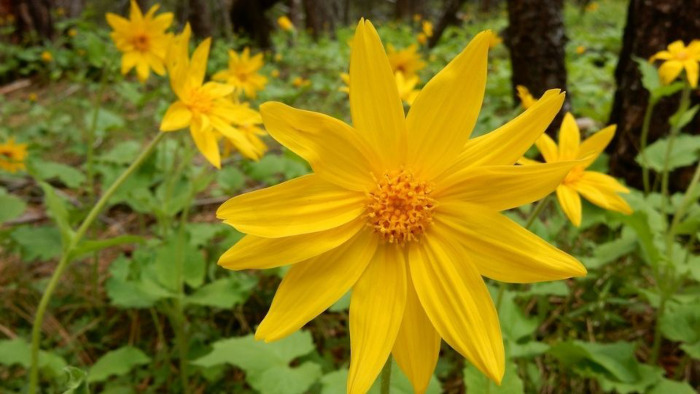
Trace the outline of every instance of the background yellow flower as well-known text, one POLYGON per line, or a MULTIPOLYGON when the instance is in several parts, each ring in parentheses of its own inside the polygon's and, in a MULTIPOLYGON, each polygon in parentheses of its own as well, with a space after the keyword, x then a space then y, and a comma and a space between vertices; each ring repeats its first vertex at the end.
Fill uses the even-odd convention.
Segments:
POLYGON ((229 60, 227 69, 215 73, 212 79, 219 81, 225 82, 239 90, 244 92, 246 97, 255 98, 258 91, 263 90, 267 82, 267 78, 257 72, 264 66, 263 55, 264 54, 260 53, 251 57, 250 50, 247 46, 240 55, 235 51, 229 49, 229 60))
POLYGON ((25 169, 25 165, 24 161, 27 155, 27 144, 16 144, 13 137, 5 143, 0 145, 0 168, 7 171, 14 173, 19 170, 25 169))
POLYGON ((700 54, 700 40, 693 40, 687 47, 679 40, 668 45, 667 50, 658 52, 650 58, 650 62, 657 60, 664 60, 659 69, 659 76, 664 84, 668 84, 675 80, 683 70, 685 70, 687 79, 690 85, 694 88, 698 86, 700 54))

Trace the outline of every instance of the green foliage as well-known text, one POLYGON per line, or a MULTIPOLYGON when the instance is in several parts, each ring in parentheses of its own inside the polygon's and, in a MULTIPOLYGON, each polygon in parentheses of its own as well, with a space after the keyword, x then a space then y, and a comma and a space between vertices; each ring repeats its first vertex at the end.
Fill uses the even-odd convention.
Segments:
POLYGON ((0 206, 2 206, 2 210, 0 210, 0 224, 16 218, 23 214, 26 209, 27 204, 20 198, 11 194, 9 194, 5 188, 0 187, 0 206))
POLYGON ((140 365, 144 365, 150 363, 151 359, 139 349, 131 346, 125 346, 115 350, 111 351, 100 357, 90 369, 87 378, 87 382, 100 382, 105 380, 114 375, 119 376, 127 374, 133 369, 140 365))

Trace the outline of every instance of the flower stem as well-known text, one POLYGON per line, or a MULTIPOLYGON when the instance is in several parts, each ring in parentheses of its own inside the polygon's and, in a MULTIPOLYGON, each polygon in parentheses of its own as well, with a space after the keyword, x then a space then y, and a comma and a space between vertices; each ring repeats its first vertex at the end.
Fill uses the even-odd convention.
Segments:
MULTIPOLYGON (((669 168, 671 154, 675 140, 680 130, 677 121, 671 128, 669 134, 669 139, 666 148, 662 170, 661 192, 663 196, 661 202, 661 209, 662 215, 665 214, 665 210, 669 192, 668 187, 670 172, 671 172, 669 168)), ((681 114, 685 113, 690 105, 690 88, 687 83, 682 92, 679 107, 677 114, 681 114)))
POLYGON ((389 394, 390 392, 391 375, 392 361, 392 357, 390 354, 381 372, 381 377, 380 394, 389 394))
POLYGON ((51 297, 63 273, 71 261, 72 255, 76 248, 79 244, 86 232, 106 205, 111 197, 124 182, 145 160, 152 152, 160 140, 164 137, 165 133, 158 133, 146 148, 136 159, 115 181, 104 193, 93 207, 81 224, 65 250, 41 298, 34 320, 32 330, 31 359, 29 388, 28 394, 36 394, 38 384, 39 344, 44 315, 51 297))
POLYGON ((648 140, 648 136, 653 109, 656 103, 656 101, 650 98, 648 102, 646 110, 644 116, 640 140, 640 151, 642 159, 644 163, 642 167, 643 182, 644 190, 645 195, 649 194, 651 190, 650 188, 649 175, 648 160, 646 155, 646 151, 648 140))

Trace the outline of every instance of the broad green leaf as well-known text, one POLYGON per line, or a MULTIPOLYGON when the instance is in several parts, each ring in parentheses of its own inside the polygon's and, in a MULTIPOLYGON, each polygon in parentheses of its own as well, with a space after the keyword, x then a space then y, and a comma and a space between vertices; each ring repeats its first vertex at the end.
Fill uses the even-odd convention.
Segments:
POLYGON ((253 335, 220 340, 212 344, 213 348, 210 353, 192 362, 192 364, 207 367, 223 364, 229 364, 237 366, 245 371, 247 380, 254 389, 269 394, 291 394, 304 393, 321 375, 321 367, 312 362, 307 362, 297 367, 289 367, 290 362, 298 357, 308 354, 314 350, 310 332, 298 331, 288 337, 272 343, 266 343, 255 340, 253 335), (276 383, 283 381, 283 385, 276 383))
POLYGON ((641 376, 638 363, 634 354, 634 344, 625 342, 605 343, 591 343, 576 340, 557 344, 550 348, 549 353, 556 357, 566 366, 572 368, 584 376, 604 377, 608 379, 620 382, 631 383, 639 380, 641 376))
POLYGON ((215 236, 223 234, 232 229, 231 227, 220 223, 211 223, 199 222, 197 223, 187 223, 186 227, 189 238, 189 243, 196 248, 206 247, 215 236))
POLYGON ((659 367, 640 364, 639 367, 640 375, 640 379, 633 382, 621 382, 614 380, 607 379, 604 377, 598 377, 598 380, 604 392, 613 392, 621 394, 644 393, 648 392, 649 387, 655 384, 661 380, 664 374, 664 370, 659 367))
MULTIPOLYGON (((122 116, 117 113, 105 108, 99 108, 96 118, 96 131, 102 131, 102 132, 114 129, 119 129, 125 127, 125 122, 122 116)), ((92 111, 87 111, 84 116, 84 124, 88 127, 92 127, 94 115, 96 114, 92 111)))
POLYGON ((514 363, 510 360, 506 362, 506 369, 505 374, 500 386, 495 384, 472 365, 467 365, 464 370, 464 381, 468 394, 519 394, 524 393, 524 389, 522 379, 517 375, 517 370, 514 363))
POLYGON ((696 114, 700 108, 700 105, 695 105, 684 112, 675 114, 669 119, 669 123, 673 126, 677 127, 678 129, 682 128, 692 121, 696 114))
POLYGON ((26 226, 21 226, 12 230, 10 237, 19 245, 22 258, 23 261, 29 262, 38 260, 42 261, 46 261, 59 256, 62 250, 60 232, 55 226, 40 226, 36 227, 26 226))
POLYGON ((257 284, 257 278, 241 272, 237 272, 228 277, 220 279, 201 287, 191 295, 186 297, 185 302, 187 303, 229 309, 238 304, 244 303, 248 298, 252 290, 257 284))
POLYGON ((131 163, 136 158, 143 148, 142 144, 133 140, 126 141, 123 141, 116 145, 108 151, 97 158, 99 161, 112 163, 116 164, 127 165, 131 163))
POLYGON ((0 210, 0 224, 16 218, 23 214, 26 209, 26 203, 20 198, 8 193, 5 189, 0 187, 0 207, 3 207, 0 210))
POLYGON ((339 300, 329 307, 329 311, 334 312, 341 312, 349 309, 350 302, 351 298, 351 293, 349 290, 347 293, 342 296, 339 300))
POLYGON ((52 179, 58 179, 67 186, 71 188, 77 188, 85 182, 86 178, 82 172, 70 166, 64 164, 53 162, 47 162, 39 160, 35 160, 32 164, 35 174, 38 179, 46 181, 52 179))
POLYGON ((229 166, 221 169, 217 174, 217 182, 226 194, 233 196, 239 192, 243 187, 245 183, 245 176, 241 170, 234 166, 229 166))
POLYGON ((58 196, 52 186, 44 182, 38 182, 44 193, 44 200, 48 213, 57 225, 59 229, 63 246, 66 249, 72 240, 75 234, 70 225, 68 216, 68 212, 63 199, 58 196))
POLYGON ((115 350, 111 351, 100 357, 90 369, 87 378, 87 382, 98 382, 106 380, 111 376, 119 376, 127 374, 134 368, 138 366, 150 363, 151 359, 139 349, 131 346, 125 346, 115 350))
POLYGON ((698 392, 686 382, 680 382, 667 379, 663 378, 658 384, 651 388, 646 394, 695 394, 698 392))
POLYGON ((637 64, 640 71, 642 75, 641 80, 644 87, 650 92, 652 92, 656 89, 661 86, 661 82, 659 77, 657 68, 646 60, 638 57, 632 57, 637 64))
MULTIPOLYGON (((606 264, 616 261, 623 256, 631 253, 635 250, 637 243, 637 237, 631 227, 625 227, 622 232, 620 237, 612 241, 600 244, 597 244, 593 252, 593 257, 587 258, 584 259, 586 267, 590 269, 598 268, 606 264)), ((554 283, 563 283, 561 282, 551 282, 554 283)))
POLYGON ((537 318, 527 318, 518 305, 514 301, 515 293, 507 291, 503 294, 499 310, 499 320, 505 322, 509 323, 502 326, 502 330, 504 339, 511 342, 516 342, 532 334, 538 326, 539 322, 537 318))
POLYGON ((548 296, 546 295, 566 297, 569 293, 569 289, 564 281, 552 281, 550 282, 544 282, 536 283, 532 284, 529 290, 525 291, 520 294, 535 295, 541 295, 548 296))
MULTIPOLYGON (((21 338, 17 338, 9 340, 0 340, 0 365, 10 366, 15 365, 19 365, 25 368, 29 368, 31 361, 31 349, 30 344, 21 338)), ((66 363, 62 357, 52 353, 40 350, 39 355, 39 366, 43 373, 55 378, 59 377, 63 373, 63 369, 66 367, 66 363)))
POLYGON ((89 394, 90 392, 89 386, 86 379, 87 377, 87 372, 81 369, 72 366, 68 366, 64 368, 64 376, 65 382, 63 385, 63 394, 89 394))
MULTIPOLYGON (((697 162, 700 156, 700 135, 692 135, 682 134, 675 137, 669 156, 668 169, 672 170, 676 168, 688 166, 697 162)), ((636 157, 637 163, 652 169, 657 172, 663 171, 669 139, 665 138, 656 141, 647 147, 645 151, 647 160, 646 166, 641 154, 636 157)))
POLYGON ((674 341, 679 341, 691 344, 700 342, 700 309, 697 302, 685 305, 669 304, 667 312, 662 316, 661 323, 661 330, 665 337, 674 341))
MULTIPOLYGON (((348 370, 343 368, 324 375, 320 380, 322 388, 320 394, 345 394, 347 391, 347 380, 348 370)), ((393 359, 390 386, 390 394, 413 394, 414 391, 411 385, 410 381, 399 367, 397 363, 393 359)), ((428 394, 438 394, 442 391, 438 380, 433 376, 430 381, 425 393, 428 394)), ((380 394, 381 379, 378 377, 368 392, 368 394, 380 394)))
POLYGON ((73 252, 73 256, 77 257, 81 255, 98 251, 108 248, 125 244, 138 243, 143 243, 144 239, 143 237, 131 235, 124 235, 102 240, 85 240, 80 243, 73 252))

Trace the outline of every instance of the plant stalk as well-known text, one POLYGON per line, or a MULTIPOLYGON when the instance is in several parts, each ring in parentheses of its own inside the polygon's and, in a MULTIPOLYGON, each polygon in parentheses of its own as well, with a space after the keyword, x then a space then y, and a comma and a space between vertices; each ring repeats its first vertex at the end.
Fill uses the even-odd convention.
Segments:
POLYGON ((380 393, 383 394, 390 394, 391 373, 392 361, 392 357, 390 354, 381 372, 380 393))

